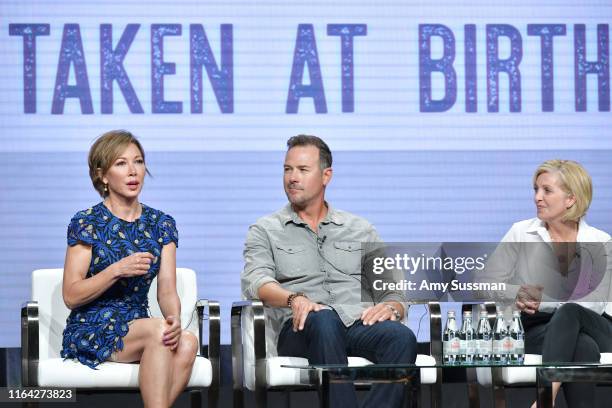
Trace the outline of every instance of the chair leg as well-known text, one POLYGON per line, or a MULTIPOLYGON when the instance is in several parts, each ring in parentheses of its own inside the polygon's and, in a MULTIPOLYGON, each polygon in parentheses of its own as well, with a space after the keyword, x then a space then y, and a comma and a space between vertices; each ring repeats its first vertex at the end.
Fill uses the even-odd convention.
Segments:
POLYGON ((466 371, 468 389, 469 405, 470 408, 480 408, 479 391, 479 385, 477 380, 476 369, 474 368, 467 368, 466 371))
POLYGON ((207 396, 208 408, 216 408, 218 407, 219 395, 219 389, 216 387, 209 387, 207 392, 207 396))
POLYGON ((243 388, 234 388, 233 393, 233 408, 243 408, 244 406, 244 392, 243 388))
POLYGON ((190 407, 193 408, 202 408, 202 391, 200 390, 191 390, 189 391, 190 407))
POLYGON ((493 402, 495 408, 505 408, 506 406, 504 385, 502 375, 502 368, 498 367, 491 368, 492 376, 492 384, 493 402))
POLYGON ((469 383, 468 386, 469 408, 479 408, 480 406, 479 395, 479 391, 478 384, 476 383, 469 383))
POLYGON ((409 391, 409 397, 410 405, 408 405, 412 408, 417 408, 422 405, 421 404, 421 389, 420 380, 419 383, 415 382, 404 388, 408 391, 409 391))
POLYGON ((431 385, 431 395, 430 402, 431 408, 442 408, 442 368, 436 368, 436 382, 431 385))
POLYGON ((267 408, 267 389, 263 387, 257 387, 256 385, 255 395, 256 403, 256 407, 259 408, 267 408))

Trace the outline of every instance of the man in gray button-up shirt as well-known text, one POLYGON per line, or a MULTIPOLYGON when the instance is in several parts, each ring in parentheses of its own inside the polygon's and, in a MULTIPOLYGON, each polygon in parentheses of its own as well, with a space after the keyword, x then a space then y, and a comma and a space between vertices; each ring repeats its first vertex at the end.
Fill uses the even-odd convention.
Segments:
MULTIPOLYGON (((361 272, 362 242, 380 242, 380 238, 371 224, 363 218, 335 209, 324 200, 325 189, 332 177, 332 156, 327 144, 317 137, 300 135, 290 138, 284 165, 284 188, 290 203, 278 212, 260 219, 249 228, 244 254, 245 266, 241 279, 244 297, 261 299, 272 311, 271 315, 283 325, 278 338, 278 355, 306 357, 313 364, 347 364, 347 355, 364 357, 376 363, 414 363, 416 356, 416 340, 412 331, 401 323, 405 313, 403 294, 396 292, 372 293, 370 297, 362 297, 361 272)), ((373 386, 365 406, 402 406, 403 387, 396 383, 373 386)), ((353 387, 347 384, 331 386, 331 407, 354 407, 357 403, 353 387)))

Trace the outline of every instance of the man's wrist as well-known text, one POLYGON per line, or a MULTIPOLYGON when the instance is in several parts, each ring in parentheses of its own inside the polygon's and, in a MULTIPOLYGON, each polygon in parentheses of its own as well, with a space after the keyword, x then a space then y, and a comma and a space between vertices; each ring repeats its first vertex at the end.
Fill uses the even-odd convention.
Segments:
POLYGON ((286 304, 287 304, 287 307, 291 308, 293 303, 297 297, 302 297, 307 298, 307 296, 302 292, 296 292, 294 293, 293 293, 288 296, 286 304))

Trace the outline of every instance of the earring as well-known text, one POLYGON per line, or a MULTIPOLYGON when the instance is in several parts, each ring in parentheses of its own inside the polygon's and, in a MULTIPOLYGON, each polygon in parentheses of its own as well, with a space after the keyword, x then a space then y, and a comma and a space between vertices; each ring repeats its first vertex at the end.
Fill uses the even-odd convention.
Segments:
POLYGON ((104 193, 108 193, 108 184, 104 184, 104 193))

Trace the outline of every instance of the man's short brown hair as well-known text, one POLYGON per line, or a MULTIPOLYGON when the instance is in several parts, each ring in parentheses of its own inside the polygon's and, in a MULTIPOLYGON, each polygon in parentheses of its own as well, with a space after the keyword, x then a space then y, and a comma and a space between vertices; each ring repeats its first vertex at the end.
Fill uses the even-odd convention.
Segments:
POLYGON ((320 138, 316 136, 310 135, 305 135, 301 134, 292 137, 288 139, 287 144, 287 150, 297 146, 309 146, 309 145, 317 147, 319 150, 319 161, 321 170, 332 167, 332 155, 331 151, 326 143, 320 138))

